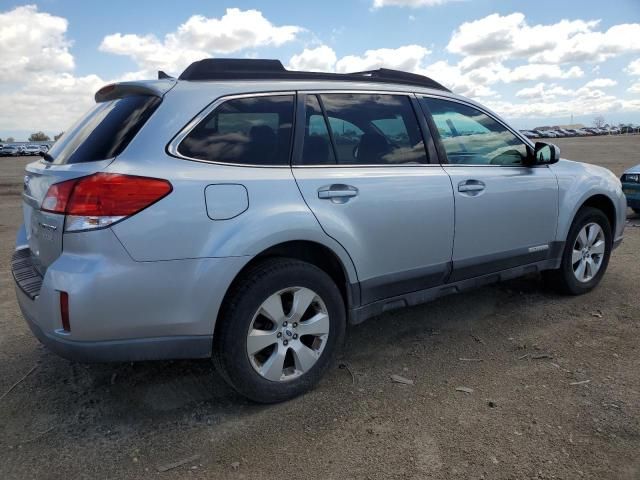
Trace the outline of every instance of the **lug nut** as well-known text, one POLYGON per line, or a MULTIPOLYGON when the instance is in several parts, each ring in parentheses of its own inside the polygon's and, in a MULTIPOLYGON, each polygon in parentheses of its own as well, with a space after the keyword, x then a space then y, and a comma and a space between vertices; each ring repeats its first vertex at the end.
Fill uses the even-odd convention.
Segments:
POLYGON ((277 338, 278 338, 282 337, 282 333, 280 332, 277 333, 277 338))
POLYGON ((297 322, 294 322, 293 324, 293 328, 297 328, 298 325, 297 322))
POLYGON ((285 322, 284 320, 283 325, 285 328, 288 324, 288 322, 286 321, 285 322))
POLYGON ((283 345, 287 346, 288 344, 288 340, 285 339, 283 342, 283 345))
POLYGON ((293 334, 293 338, 294 340, 298 338, 298 335, 297 334, 293 334))

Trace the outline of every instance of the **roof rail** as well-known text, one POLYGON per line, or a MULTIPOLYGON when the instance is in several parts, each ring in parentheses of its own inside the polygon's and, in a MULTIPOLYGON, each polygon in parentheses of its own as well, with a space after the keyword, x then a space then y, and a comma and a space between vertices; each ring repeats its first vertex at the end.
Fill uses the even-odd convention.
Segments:
POLYGON ((193 63, 180 75, 179 80, 200 81, 227 80, 304 80, 365 81, 369 82, 411 85, 446 91, 450 91, 439 83, 428 77, 407 72, 383 68, 367 71, 341 74, 333 73, 298 71, 286 70, 279 60, 261 59, 228 59, 204 59, 193 63))

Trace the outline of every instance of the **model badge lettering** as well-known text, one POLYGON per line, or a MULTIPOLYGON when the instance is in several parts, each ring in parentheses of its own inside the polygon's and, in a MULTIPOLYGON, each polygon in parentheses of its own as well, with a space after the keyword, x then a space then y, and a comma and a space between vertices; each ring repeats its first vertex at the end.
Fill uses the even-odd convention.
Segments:
POLYGON ((531 247, 527 250, 531 253, 543 251, 550 249, 548 244, 545 245, 543 245, 531 247))

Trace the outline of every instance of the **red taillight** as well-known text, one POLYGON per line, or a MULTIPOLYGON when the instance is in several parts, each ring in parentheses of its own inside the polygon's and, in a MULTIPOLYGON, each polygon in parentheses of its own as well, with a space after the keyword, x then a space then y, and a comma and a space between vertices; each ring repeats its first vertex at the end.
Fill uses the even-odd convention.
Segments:
POLYGON ((60 311, 62 326, 64 331, 70 332, 69 309, 69 305, 68 292, 59 292, 60 304, 60 311))
POLYGON ((78 180, 75 179, 51 185, 49 188, 41 205, 41 210, 54 213, 64 214, 66 209, 67 203, 73 189, 78 180))
POLYGON ((172 191, 172 186, 167 180, 119 174, 98 173, 92 175, 51 185, 41 205, 41 210, 61 214, 86 217, 125 217, 135 214, 161 199, 172 191))

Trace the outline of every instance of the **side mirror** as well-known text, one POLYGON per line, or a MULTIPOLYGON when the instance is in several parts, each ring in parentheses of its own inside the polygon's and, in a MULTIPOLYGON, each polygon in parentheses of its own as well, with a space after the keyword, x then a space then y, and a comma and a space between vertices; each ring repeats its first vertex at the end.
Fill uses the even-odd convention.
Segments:
POLYGON ((536 142, 534 151, 530 154, 529 165, 547 165, 557 163, 560 159, 560 148, 554 144, 543 142, 536 142))

